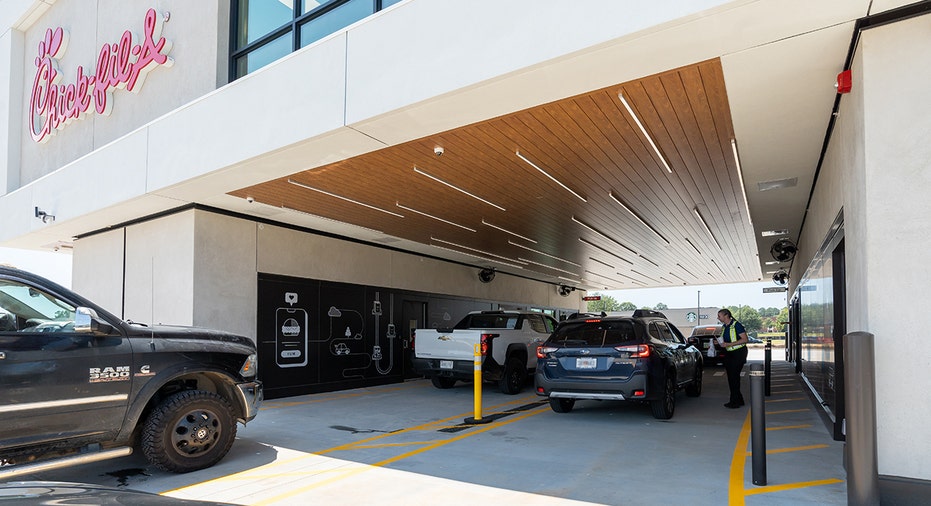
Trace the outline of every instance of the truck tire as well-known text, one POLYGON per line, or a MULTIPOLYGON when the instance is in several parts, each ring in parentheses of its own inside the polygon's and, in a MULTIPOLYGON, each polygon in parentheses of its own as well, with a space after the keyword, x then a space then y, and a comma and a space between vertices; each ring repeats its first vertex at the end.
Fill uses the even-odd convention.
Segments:
POLYGON ((170 472, 183 473, 210 467, 225 456, 233 443, 237 429, 231 406, 227 400, 216 394, 204 391, 190 390, 173 394, 162 401, 149 415, 144 423, 141 438, 141 448, 148 461, 157 468, 170 472))
POLYGON ((456 379, 447 377, 433 376, 431 379, 432 384, 439 389, 449 389, 453 387, 456 383, 456 379))
POLYGON ((506 360, 504 373, 498 383, 499 389, 503 394, 514 395, 521 391, 526 380, 526 371, 525 362, 513 355, 506 360))

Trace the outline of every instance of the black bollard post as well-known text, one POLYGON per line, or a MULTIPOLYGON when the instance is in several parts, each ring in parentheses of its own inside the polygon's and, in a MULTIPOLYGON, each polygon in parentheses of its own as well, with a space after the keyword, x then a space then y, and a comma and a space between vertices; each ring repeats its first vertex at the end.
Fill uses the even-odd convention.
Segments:
POLYGON ((763 486, 767 485, 766 470, 765 414, 764 407, 764 370, 760 363, 750 365, 751 428, 752 450, 752 481, 754 485, 763 486))
POLYGON ((771 394, 771 372, 772 350, 772 343, 771 339, 767 339, 765 343, 764 354, 765 380, 765 396, 769 397, 771 394))

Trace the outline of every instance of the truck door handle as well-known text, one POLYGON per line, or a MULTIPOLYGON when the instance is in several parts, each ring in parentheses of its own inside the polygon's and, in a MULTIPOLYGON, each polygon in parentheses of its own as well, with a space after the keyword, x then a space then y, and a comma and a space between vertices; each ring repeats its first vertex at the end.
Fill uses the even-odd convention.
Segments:
POLYGON ((5 352, 0 351, 0 360, 6 359, 5 352))

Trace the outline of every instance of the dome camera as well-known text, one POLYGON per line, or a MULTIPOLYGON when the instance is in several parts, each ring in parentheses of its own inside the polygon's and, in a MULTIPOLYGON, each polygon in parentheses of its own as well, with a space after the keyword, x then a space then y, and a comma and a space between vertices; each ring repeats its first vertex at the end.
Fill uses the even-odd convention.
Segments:
POLYGON ((434 149, 434 154, 438 157, 443 155, 444 153, 444 148, 440 146, 436 146, 434 149))
POLYGON ((254 197, 250 196, 247 196, 246 199, 247 202, 251 204, 252 202, 253 204, 255 200, 254 197))

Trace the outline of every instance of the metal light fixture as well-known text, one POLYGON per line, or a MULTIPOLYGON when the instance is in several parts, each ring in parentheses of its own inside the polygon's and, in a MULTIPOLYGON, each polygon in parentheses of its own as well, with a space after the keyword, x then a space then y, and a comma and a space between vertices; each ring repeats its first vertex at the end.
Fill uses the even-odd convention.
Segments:
POLYGON ((290 178, 286 181, 290 184, 321 193, 325 195, 358 205, 371 209, 395 216, 400 218, 404 218, 404 216, 375 206, 358 201, 320 189, 295 181, 290 178))
POLYGON ((516 151, 516 155, 528 164, 563 188, 582 201, 587 203, 587 199, 574 191, 566 185, 561 182, 531 161, 522 155, 519 151, 516 151))

